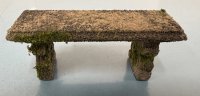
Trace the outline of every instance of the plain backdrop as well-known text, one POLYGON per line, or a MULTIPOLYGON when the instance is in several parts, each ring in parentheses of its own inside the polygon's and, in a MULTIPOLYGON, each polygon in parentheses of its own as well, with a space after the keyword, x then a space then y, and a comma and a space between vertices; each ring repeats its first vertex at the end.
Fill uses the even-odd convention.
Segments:
POLYGON ((0 96, 200 96, 199 85, 200 87, 200 52, 199 54, 200 46, 200 12, 199 14, 200 6, 200 0, 0 0, 0 96), (31 44, 6 41, 5 37, 8 30, 23 10, 29 9, 33 10, 38 9, 63 9, 67 10, 78 9, 84 10, 89 9, 106 9, 108 10, 117 9, 121 10, 126 9, 136 10, 134 9, 155 9, 160 10, 161 8, 166 9, 167 12, 181 25, 188 37, 187 41, 164 43, 160 43, 160 52, 154 62, 155 65, 152 76, 149 81, 136 81, 130 68, 130 63, 128 60, 128 51, 130 47, 130 42, 75 42, 70 42, 66 45, 64 42, 54 43, 56 52, 58 69, 56 79, 52 81, 41 81, 37 79, 36 72, 34 68, 35 64, 35 57, 32 55, 28 56, 28 51, 26 47, 31 44))

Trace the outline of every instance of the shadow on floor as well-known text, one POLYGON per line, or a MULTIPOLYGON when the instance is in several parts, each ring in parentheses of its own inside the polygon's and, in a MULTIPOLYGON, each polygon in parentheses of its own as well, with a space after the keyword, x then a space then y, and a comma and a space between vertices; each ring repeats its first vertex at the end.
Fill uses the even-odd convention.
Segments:
POLYGON ((148 96, 148 89, 147 91, 148 82, 139 81, 125 82, 118 82, 108 83, 90 84, 63 84, 62 81, 50 82, 52 81, 48 82, 41 81, 40 87, 38 91, 37 96, 148 96))
POLYGON ((129 60, 127 60, 127 68, 126 73, 124 77, 124 81, 120 82, 104 83, 86 84, 64 84, 64 82, 63 80, 47 81, 41 81, 40 86, 40 87, 36 96, 149 96, 148 91, 148 82, 146 81, 136 81, 134 77, 133 76, 132 71, 130 67, 129 60))

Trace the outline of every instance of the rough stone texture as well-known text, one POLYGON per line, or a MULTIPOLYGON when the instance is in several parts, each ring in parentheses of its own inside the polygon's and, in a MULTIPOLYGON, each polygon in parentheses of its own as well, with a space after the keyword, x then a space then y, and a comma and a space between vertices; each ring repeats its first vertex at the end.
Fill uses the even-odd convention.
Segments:
POLYGON ((38 41, 38 36, 44 36, 48 37, 48 41, 52 41, 56 42, 63 41, 123 41, 146 40, 155 40, 163 42, 176 41, 186 40, 187 38, 182 28, 163 10, 25 10, 8 31, 7 40, 19 42, 25 42, 30 43, 38 41), (62 38, 58 37, 62 36, 62 38))
POLYGON ((36 65, 35 67, 37 71, 37 75, 40 80, 52 80, 54 79, 55 69, 56 60, 54 48, 54 44, 52 43, 34 43, 30 46, 32 47, 28 47, 29 51, 33 53, 34 56, 35 54, 36 58, 36 65))
POLYGON ((151 72, 154 66, 153 64, 154 58, 158 53, 159 51, 159 46, 160 42, 150 41, 142 41, 144 42, 138 41, 133 41, 131 45, 131 49, 129 51, 129 57, 131 61, 131 67, 135 76, 136 80, 148 80, 151 76, 151 72))

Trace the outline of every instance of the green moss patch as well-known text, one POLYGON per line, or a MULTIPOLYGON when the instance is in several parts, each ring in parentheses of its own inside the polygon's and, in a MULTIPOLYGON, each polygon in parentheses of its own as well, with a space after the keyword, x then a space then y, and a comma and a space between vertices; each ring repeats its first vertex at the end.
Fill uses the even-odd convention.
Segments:
POLYGON ((44 80, 52 80, 54 78, 55 62, 55 54, 53 42, 49 43, 31 43, 33 44, 29 47, 28 48, 29 52, 30 52, 34 53, 32 54, 36 56, 36 65, 35 67, 37 71, 37 75, 39 79, 44 80))
POLYGON ((15 37, 15 41, 21 42, 32 43, 44 43, 53 42, 58 41, 56 42, 63 41, 69 41, 67 40, 71 39, 71 35, 69 33, 65 32, 42 32, 38 33, 33 34, 35 35, 30 35, 30 36, 25 34, 17 35, 15 37))

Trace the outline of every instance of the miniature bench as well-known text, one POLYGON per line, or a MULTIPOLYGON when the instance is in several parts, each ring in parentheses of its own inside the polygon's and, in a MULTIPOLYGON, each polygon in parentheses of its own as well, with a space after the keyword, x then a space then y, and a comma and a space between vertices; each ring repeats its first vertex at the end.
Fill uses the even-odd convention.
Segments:
POLYGON ((147 80, 151 77, 151 72, 154 66, 153 64, 154 58, 159 52, 159 46, 160 42, 168 42, 175 41, 188 40, 182 28, 169 16, 165 10, 161 9, 162 10, 25 10, 8 31, 6 39, 10 41, 20 42, 31 43, 31 45, 28 49, 32 54, 36 56, 36 65, 37 75, 40 80, 50 80, 54 79, 55 66, 56 60, 53 42, 66 42, 89 41, 125 41, 132 42, 131 47, 129 51, 129 57, 131 61, 131 67, 135 76, 136 80, 147 80))

